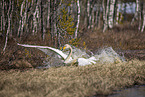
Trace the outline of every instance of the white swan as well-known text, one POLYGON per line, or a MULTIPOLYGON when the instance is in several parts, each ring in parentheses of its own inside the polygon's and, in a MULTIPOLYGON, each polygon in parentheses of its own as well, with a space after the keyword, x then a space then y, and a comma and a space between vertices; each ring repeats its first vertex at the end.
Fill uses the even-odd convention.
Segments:
POLYGON ((73 64, 77 62, 79 66, 83 66, 92 64, 96 64, 97 59, 94 57, 93 56, 87 59, 83 58, 77 58, 73 59, 72 56, 72 49, 70 45, 69 44, 65 44, 63 48, 64 49, 70 49, 70 51, 68 55, 67 55, 60 50, 58 49, 46 46, 41 46, 33 45, 21 44, 17 43, 17 45, 21 46, 34 48, 41 49, 48 49, 52 51, 53 51, 59 55, 64 59, 64 63, 67 64, 73 64))
POLYGON ((71 54, 72 56, 72 49, 70 45, 69 44, 65 44, 63 48, 64 49, 70 49, 70 52, 68 56, 64 62, 65 63, 69 63, 78 62, 79 67, 80 66, 83 66, 92 64, 96 64, 97 59, 94 57, 93 56, 87 59, 85 58, 80 58, 72 59, 71 54), (71 60, 70 61, 70 59, 71 59, 71 60))

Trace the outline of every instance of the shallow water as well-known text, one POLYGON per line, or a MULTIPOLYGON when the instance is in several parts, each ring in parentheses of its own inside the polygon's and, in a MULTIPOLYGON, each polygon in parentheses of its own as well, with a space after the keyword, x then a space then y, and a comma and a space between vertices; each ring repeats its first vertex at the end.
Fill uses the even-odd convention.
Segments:
POLYGON ((125 90, 116 91, 115 94, 107 96, 108 97, 145 97, 145 85, 141 86, 136 86, 131 88, 123 89, 125 90))

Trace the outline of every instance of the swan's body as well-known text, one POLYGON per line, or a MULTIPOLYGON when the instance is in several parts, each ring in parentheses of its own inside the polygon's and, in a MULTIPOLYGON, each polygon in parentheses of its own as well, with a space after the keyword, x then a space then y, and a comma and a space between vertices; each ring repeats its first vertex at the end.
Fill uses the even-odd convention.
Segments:
POLYGON ((93 64, 97 63, 94 61, 98 60, 94 57, 93 56, 87 59, 83 58, 79 58, 69 61, 69 59, 73 57, 71 57, 72 53, 72 49, 70 45, 69 44, 65 44, 64 49, 70 49, 70 53, 64 62, 65 63, 72 62, 70 63, 74 62, 78 62, 78 63, 79 66, 83 66, 93 64))
POLYGON ((67 64, 72 64, 76 62, 78 62, 79 67, 80 66, 83 66, 93 64, 95 64, 97 59, 94 57, 93 56, 87 59, 83 58, 77 58, 73 59, 72 56, 72 49, 70 45, 68 44, 65 45, 63 49, 70 49, 70 53, 67 55, 60 50, 58 50, 58 49, 46 46, 38 46, 34 45, 20 44, 18 42, 17 46, 18 45, 26 47, 36 48, 43 51, 42 49, 48 49, 52 51, 53 51, 59 55, 64 59, 64 63, 67 64))

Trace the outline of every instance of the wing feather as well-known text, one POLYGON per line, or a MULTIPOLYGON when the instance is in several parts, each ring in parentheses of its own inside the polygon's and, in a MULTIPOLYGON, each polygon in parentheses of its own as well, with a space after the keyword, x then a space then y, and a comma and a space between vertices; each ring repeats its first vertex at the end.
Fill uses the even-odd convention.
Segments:
MULTIPOLYGON (((47 49, 48 49, 58 54, 64 59, 68 58, 66 57, 68 56, 61 51, 61 50, 50 47, 46 46, 39 46, 35 45, 21 44, 17 43, 17 45, 25 47, 36 48, 44 52, 45 54, 47 49), (43 50, 44 49, 46 50, 43 50)), ((48 50, 47 53, 49 52, 48 50)))

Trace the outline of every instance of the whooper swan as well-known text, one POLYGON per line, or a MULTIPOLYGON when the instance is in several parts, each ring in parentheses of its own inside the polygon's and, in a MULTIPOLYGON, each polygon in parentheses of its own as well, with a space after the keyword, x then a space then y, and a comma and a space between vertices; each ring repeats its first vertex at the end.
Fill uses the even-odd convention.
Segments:
POLYGON ((72 48, 69 44, 65 44, 63 48, 64 49, 69 49, 70 51, 68 55, 65 54, 65 53, 58 49, 46 46, 41 46, 33 45, 21 44, 17 43, 17 45, 27 47, 41 49, 48 49, 52 51, 53 51, 59 55, 64 59, 64 63, 67 64, 73 64, 77 62, 79 66, 83 66, 92 64, 96 64, 97 59, 93 56, 87 59, 85 58, 77 58, 73 59, 72 56, 72 48))

